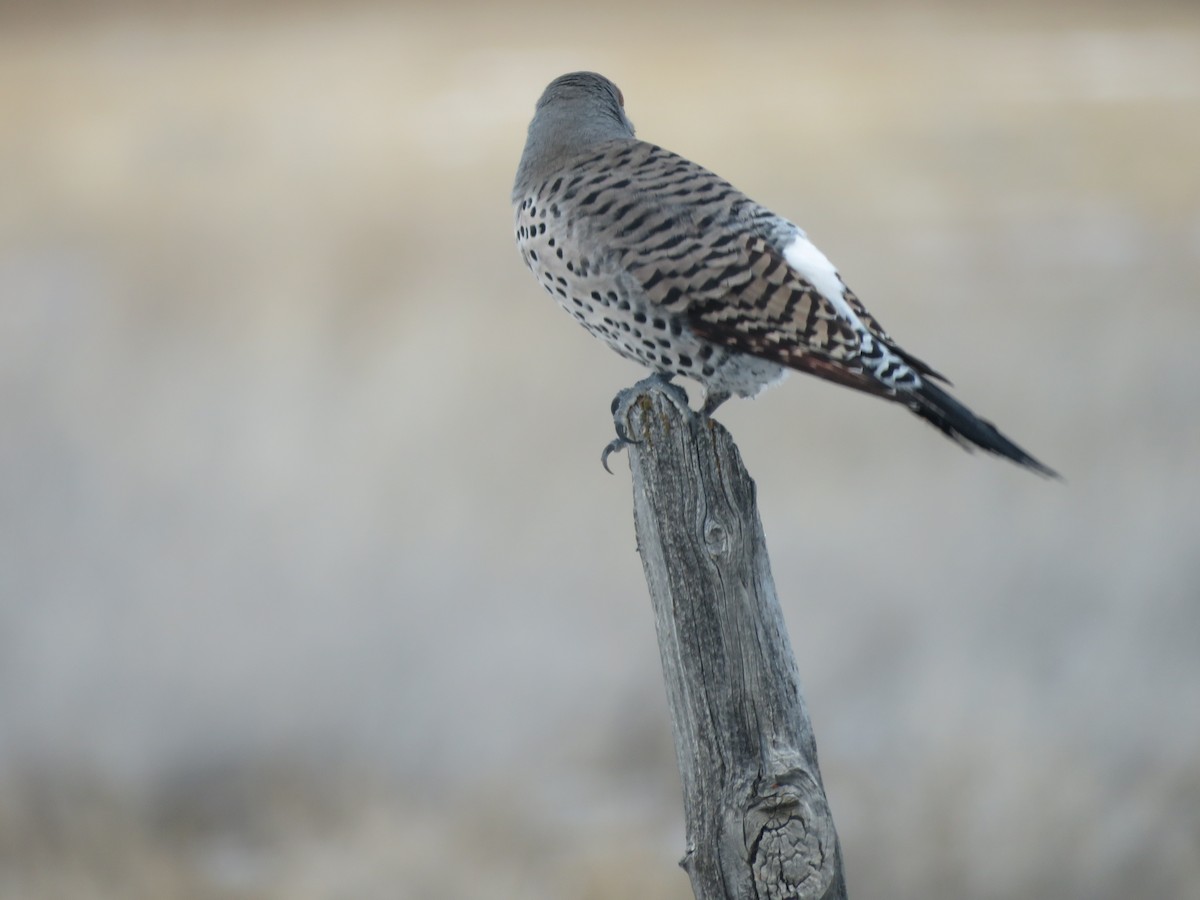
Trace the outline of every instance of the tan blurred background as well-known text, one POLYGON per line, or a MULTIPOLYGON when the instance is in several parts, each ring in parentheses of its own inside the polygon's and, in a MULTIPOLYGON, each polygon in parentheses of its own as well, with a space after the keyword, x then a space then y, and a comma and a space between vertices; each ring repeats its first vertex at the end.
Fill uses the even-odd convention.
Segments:
POLYGON ((756 479, 775 572, 810 705, 853 898, 1200 897, 1200 144, 1200 9, 1194 4, 1029 3, 596 5, 339 3, 139 4, 0 5, 0 896, 7 898, 687 898, 679 793, 649 609, 632 534, 628 474, 601 471, 610 396, 640 373, 592 340, 538 290, 512 247, 508 190, 535 99, 555 74, 590 67, 617 80, 641 134, 706 164, 809 231, 893 335, 956 380, 958 395, 1067 477, 1063 486, 957 448, 904 412, 804 378, 721 411, 756 479))

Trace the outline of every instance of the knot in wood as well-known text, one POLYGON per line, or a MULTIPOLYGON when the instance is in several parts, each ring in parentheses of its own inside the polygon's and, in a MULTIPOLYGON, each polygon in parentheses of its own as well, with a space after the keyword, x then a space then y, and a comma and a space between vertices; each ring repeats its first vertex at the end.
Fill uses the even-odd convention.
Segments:
POLYGON ((744 821, 744 832, 756 898, 763 900, 815 900, 825 896, 836 875, 836 838, 831 815, 821 790, 806 773, 796 772, 789 775, 789 781, 772 784, 747 811, 744 821))
POLYGON ((725 556, 729 551, 729 536, 727 528, 714 518, 710 516, 705 519, 703 530, 703 534, 705 546, 711 556, 718 557, 725 556))

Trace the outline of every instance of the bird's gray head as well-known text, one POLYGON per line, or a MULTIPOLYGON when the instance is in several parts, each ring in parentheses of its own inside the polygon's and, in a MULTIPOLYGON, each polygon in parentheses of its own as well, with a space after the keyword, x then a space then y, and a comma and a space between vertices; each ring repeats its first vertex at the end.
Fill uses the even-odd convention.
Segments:
POLYGON ((534 116, 528 128, 527 139, 517 176, 516 190, 522 188, 544 171, 549 171, 560 159, 585 151, 592 145, 602 141, 634 138, 634 126, 624 112, 624 98, 618 87, 604 76, 590 72, 576 72, 559 76, 547 86, 537 103, 534 116))
POLYGON ((541 121, 559 119, 568 122, 575 128, 593 128, 606 132, 612 137, 633 137, 634 128, 624 111, 624 97, 618 86, 604 76, 591 72, 576 72, 559 76, 546 87, 537 104, 531 129, 541 121))

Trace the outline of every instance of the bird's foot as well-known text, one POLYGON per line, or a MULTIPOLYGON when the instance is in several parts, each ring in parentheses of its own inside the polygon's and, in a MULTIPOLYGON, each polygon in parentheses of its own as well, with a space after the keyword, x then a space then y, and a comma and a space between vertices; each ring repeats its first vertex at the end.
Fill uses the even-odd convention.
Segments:
POLYGON ((711 418, 713 414, 720 405, 730 398, 731 394, 727 391, 717 391, 709 388, 706 393, 705 400, 701 412, 705 417, 711 418))
POLYGON ((687 392, 680 386, 671 382, 672 375, 667 373, 655 373, 630 387, 619 391, 613 399, 611 406, 617 436, 602 451, 601 460, 603 467, 609 474, 613 474, 607 462, 609 456, 624 449, 627 445, 641 443, 630 436, 625 424, 627 410, 636 398, 650 388, 663 388, 673 396, 675 400, 684 406, 688 406, 687 392))

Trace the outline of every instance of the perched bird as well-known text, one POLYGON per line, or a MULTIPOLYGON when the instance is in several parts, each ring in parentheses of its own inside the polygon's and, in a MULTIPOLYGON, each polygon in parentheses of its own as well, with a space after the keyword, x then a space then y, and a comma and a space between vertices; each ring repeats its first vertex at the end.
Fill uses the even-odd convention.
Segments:
POLYGON ((794 369, 904 405, 965 447, 977 446, 1045 475, 1057 475, 935 384, 947 379, 897 345, 845 284, 836 268, 797 225, 760 205, 705 168, 656 145, 637 139, 618 86, 599 74, 578 71, 552 80, 538 101, 513 187, 517 246, 529 269, 564 309, 623 356, 648 367, 665 380, 677 375, 697 380, 705 390, 703 413, 710 414, 730 396, 752 397, 794 369))

